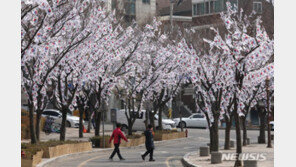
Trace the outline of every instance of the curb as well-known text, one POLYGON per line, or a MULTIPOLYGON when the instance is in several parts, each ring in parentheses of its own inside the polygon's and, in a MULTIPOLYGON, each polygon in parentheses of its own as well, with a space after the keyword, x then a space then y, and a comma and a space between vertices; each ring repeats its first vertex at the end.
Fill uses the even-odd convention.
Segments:
POLYGON ((191 154, 194 154, 198 152, 190 152, 186 154, 185 154, 181 160, 182 163, 184 167, 201 167, 199 166, 198 166, 190 162, 188 158, 191 154))
POLYGON ((85 154, 97 152, 102 152, 110 150, 113 150, 113 148, 107 148, 105 149, 95 150, 80 152, 75 153, 67 154, 52 158, 47 159, 43 159, 41 163, 37 164, 36 167, 43 167, 43 166, 55 161, 55 160, 59 160, 59 159, 74 155, 77 155, 83 153, 85 154))
MULTIPOLYGON (((80 154, 85 154, 97 152, 102 152, 110 150, 112 150, 115 148, 102 148, 102 149, 87 151, 74 153, 62 155, 60 156, 48 159, 42 159, 42 162, 36 165, 36 167, 44 167, 44 166, 53 162, 56 160, 57 160, 70 156, 80 154)), ((179 139, 166 140, 160 141, 156 141, 153 143, 158 144, 163 143, 167 141, 172 141, 184 139, 185 138, 177 138, 179 139)), ((146 144, 141 144, 141 145, 130 147, 121 147, 124 148, 129 148, 140 147, 144 147, 145 145, 146 144)))

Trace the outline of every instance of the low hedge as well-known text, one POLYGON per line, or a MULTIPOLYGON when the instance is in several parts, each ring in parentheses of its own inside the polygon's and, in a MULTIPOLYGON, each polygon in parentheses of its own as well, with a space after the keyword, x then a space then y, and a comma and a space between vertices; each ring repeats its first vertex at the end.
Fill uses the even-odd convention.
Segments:
POLYGON ((155 134, 166 134, 178 132, 176 129, 174 130, 157 130, 156 129, 155 134))
POLYGON ((131 135, 127 135, 126 137, 129 139, 135 139, 139 138, 143 136, 143 134, 135 134, 131 135))
POLYGON ((81 142, 79 141, 60 141, 54 140, 50 140, 46 142, 40 142, 36 144, 26 143, 22 143, 21 146, 21 152, 22 150, 25 154, 27 158, 31 158, 34 155, 39 151, 43 150, 44 151, 49 147, 53 147, 58 145, 67 144, 72 144, 81 142))

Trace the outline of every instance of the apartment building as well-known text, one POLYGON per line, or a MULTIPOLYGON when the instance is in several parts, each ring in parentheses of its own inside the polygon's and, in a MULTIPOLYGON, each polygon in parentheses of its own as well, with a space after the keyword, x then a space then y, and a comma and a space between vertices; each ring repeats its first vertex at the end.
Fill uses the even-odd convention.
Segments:
POLYGON ((115 8, 120 10, 124 16, 126 22, 130 22, 134 20, 139 24, 144 24, 148 20, 152 18, 156 15, 156 0, 109 0, 108 3, 110 7, 110 9, 115 9, 115 8))

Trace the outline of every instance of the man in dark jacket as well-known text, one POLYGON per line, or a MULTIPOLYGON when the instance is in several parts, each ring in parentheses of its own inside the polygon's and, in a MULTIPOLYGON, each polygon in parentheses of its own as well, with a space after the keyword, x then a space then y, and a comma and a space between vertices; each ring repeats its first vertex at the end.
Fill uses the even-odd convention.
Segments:
POLYGON ((114 137, 114 141, 113 142, 115 147, 114 150, 109 158, 111 161, 116 153, 117 153, 118 156, 120 160, 126 160, 123 158, 122 157, 120 153, 119 146, 121 142, 121 138, 123 138, 127 143, 128 141, 129 140, 125 137, 120 128, 121 128, 121 124, 117 123, 116 125, 116 129, 113 132, 109 141, 110 144, 112 140, 114 137))
POLYGON ((143 160, 145 160, 145 157, 149 154, 150 154, 150 158, 149 161, 156 161, 153 158, 154 143, 152 131, 153 131, 152 125, 148 125, 148 127, 146 131, 144 132, 146 139, 145 144, 147 152, 146 150, 145 154, 141 155, 143 160))

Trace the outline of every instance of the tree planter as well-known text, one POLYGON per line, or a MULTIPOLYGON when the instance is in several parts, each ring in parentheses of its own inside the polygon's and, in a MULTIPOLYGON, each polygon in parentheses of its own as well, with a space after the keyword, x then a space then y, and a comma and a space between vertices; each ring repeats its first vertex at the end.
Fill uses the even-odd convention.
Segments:
POLYGON ((155 141, 170 140, 180 138, 185 138, 186 136, 185 132, 173 132, 171 133, 155 133, 154 138, 155 141))
POLYGON ((83 143, 67 144, 60 145, 53 147, 49 147, 44 150, 43 158, 51 158, 63 155, 68 154, 79 152, 90 151, 92 150, 92 146, 90 142, 81 142, 83 143))
POLYGON ((43 151, 41 151, 43 150, 39 151, 34 155, 31 157, 25 158, 21 158, 21 167, 34 167, 42 161, 43 151))
POLYGON ((210 149, 208 148, 210 147, 200 147, 200 156, 209 156, 210 149))
POLYGON ((142 136, 139 138, 129 139, 128 138, 129 142, 126 142, 123 140, 120 146, 124 147, 128 147, 137 146, 145 143, 145 138, 146 137, 142 136))

